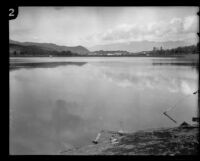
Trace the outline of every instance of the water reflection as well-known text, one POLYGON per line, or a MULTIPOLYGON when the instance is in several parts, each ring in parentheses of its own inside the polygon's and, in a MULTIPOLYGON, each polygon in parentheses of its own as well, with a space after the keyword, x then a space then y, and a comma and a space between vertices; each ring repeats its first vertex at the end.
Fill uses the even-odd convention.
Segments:
POLYGON ((166 60, 164 59, 152 59, 152 65, 159 66, 163 66, 161 65, 168 66, 188 66, 194 68, 198 68, 199 64, 199 59, 198 57, 195 59, 191 59, 177 58, 173 58, 175 59, 171 58, 166 60))
POLYGON ((166 65, 173 66, 171 65, 180 66, 192 66, 193 67, 198 66, 198 63, 196 62, 153 62, 152 65, 166 65))
POLYGON ((179 100, 181 100, 177 108, 167 112, 179 123, 186 121, 190 123, 192 119, 197 113, 197 95, 191 95, 198 87, 198 73, 189 66, 171 66, 167 65, 157 66, 152 65, 152 59, 130 59, 126 60, 118 58, 118 60, 111 61, 96 61, 89 62, 81 66, 77 66, 72 64, 65 66, 55 66, 52 68, 31 68, 29 71, 24 68, 10 71, 10 154, 55 154, 69 147, 84 145, 90 143, 101 129, 120 130, 121 126, 127 131, 135 131, 148 128, 153 128, 171 126, 177 126, 161 114, 163 111, 172 106, 179 100))
POLYGON ((194 71, 189 68, 184 66, 182 67, 176 67, 171 66, 168 68, 159 68, 149 67, 149 66, 137 68, 130 66, 129 70, 120 68, 118 69, 107 66, 107 67, 103 66, 101 69, 102 77, 104 77, 108 81, 114 83, 119 86, 124 87, 130 88, 130 87, 134 88, 138 88, 142 90, 152 89, 156 89, 171 92, 180 92, 184 94, 190 94, 197 89, 197 86, 196 81, 198 80, 198 76, 194 73, 194 71))
POLYGON ((14 114, 18 117, 10 119, 14 121, 10 124, 10 137, 11 145, 10 150, 12 154, 59 154, 60 149, 66 149, 66 147, 71 147, 74 145, 80 145, 87 141, 90 135, 85 127, 88 122, 83 119, 80 115, 76 115, 69 112, 68 108, 73 108, 73 106, 67 106, 73 103, 68 103, 63 100, 56 100, 55 106, 43 107, 40 104, 43 102, 36 104, 29 105, 35 107, 22 106, 23 109, 18 109, 19 111, 14 114))
POLYGON ((19 62, 13 61, 15 62, 10 62, 10 70, 14 70, 22 68, 53 68, 58 66, 62 66, 71 65, 81 66, 87 63, 85 62, 33 62, 35 63, 29 62, 30 63, 24 62, 19 62))

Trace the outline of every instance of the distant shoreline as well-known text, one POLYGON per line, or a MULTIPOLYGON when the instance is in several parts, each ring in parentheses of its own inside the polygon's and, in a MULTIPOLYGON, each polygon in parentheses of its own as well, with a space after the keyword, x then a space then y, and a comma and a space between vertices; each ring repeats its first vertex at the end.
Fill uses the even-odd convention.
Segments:
MULTIPOLYGON (((33 57, 29 56, 25 57, 17 56, 19 57, 10 57, 9 68, 11 71, 14 70, 26 67, 27 68, 35 68, 39 67, 46 68, 54 67, 62 65, 76 65, 80 66, 85 64, 88 62, 80 62, 66 61, 62 61, 62 59, 59 59, 61 60, 57 62, 51 61, 53 62, 16 62, 13 60, 11 59, 24 58, 45 58, 49 58, 53 60, 55 58, 59 58, 57 57, 33 57)), ((158 63, 154 62, 151 64, 156 65, 181 65, 190 66, 194 66, 198 67, 199 65, 199 55, 197 54, 189 54, 191 55, 183 56, 178 56, 180 57, 174 56, 173 57, 167 56, 163 57, 153 56, 141 56, 137 56, 137 58, 172 58, 177 60, 184 61, 182 62, 175 63, 177 62, 158 63)), ((115 57, 120 58, 118 57, 129 58, 126 56, 80 56, 76 56, 76 58, 102 58, 115 57)), ((135 57, 136 59, 136 56, 131 56, 131 58, 135 57)), ((59 57, 62 58, 67 58, 66 56, 64 57, 59 57)), ((71 55, 70 57, 72 57, 71 55)), ((74 56, 73 58, 75 58, 74 56)))
POLYGON ((199 54, 185 54, 183 55, 158 55, 160 56, 156 55, 152 55, 148 56, 144 55, 82 55, 66 56, 43 56, 39 55, 41 56, 33 56, 29 55, 23 56, 10 56, 9 58, 25 57, 41 57, 52 58, 56 57, 54 58, 61 57, 168 57, 177 58, 175 57, 180 58, 182 58, 190 56, 193 56, 197 58, 199 57, 199 54))

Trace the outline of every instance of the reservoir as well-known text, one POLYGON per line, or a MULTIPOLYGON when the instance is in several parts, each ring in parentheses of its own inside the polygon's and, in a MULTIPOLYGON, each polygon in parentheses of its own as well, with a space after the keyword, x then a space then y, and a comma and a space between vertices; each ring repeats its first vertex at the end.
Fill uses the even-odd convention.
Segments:
POLYGON ((183 121, 192 124, 192 117, 196 117, 198 112, 198 95, 192 93, 198 90, 198 66, 192 62, 177 58, 132 57, 75 57, 41 58, 37 57, 35 58, 10 58, 9 85, 10 100, 9 105, 10 117, 9 134, 10 154, 57 154, 61 151, 71 147, 77 147, 90 144, 101 130, 108 130, 133 132, 146 129, 179 126, 183 121), (162 113, 166 111, 171 117, 176 120, 177 124, 170 120, 162 113))

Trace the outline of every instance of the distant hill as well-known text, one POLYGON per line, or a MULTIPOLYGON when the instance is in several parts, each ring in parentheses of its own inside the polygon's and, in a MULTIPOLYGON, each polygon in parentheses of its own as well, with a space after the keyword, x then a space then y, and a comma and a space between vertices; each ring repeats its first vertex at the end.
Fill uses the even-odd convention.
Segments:
POLYGON ((89 50, 82 46, 77 46, 71 47, 65 46, 61 46, 51 43, 43 43, 27 42, 20 42, 11 40, 9 41, 10 45, 10 52, 16 51, 14 50, 16 49, 17 51, 21 51, 30 48, 34 50, 38 50, 40 51, 42 50, 49 51, 53 52, 52 51, 60 52, 67 51, 65 52, 69 51, 73 53, 79 54, 82 55, 86 54, 90 52, 89 50))
MULTIPOLYGON (((190 45, 181 46, 183 45, 178 46, 179 44, 180 43, 176 43, 172 44, 179 47, 169 48, 169 46, 172 47, 171 42, 167 42, 163 43, 166 45, 160 45, 155 42, 157 46, 152 42, 153 43, 149 46, 153 46, 152 48, 148 50, 144 47, 141 46, 142 51, 136 52, 132 52, 124 50, 100 50, 91 52, 85 48, 81 46, 72 47, 62 46, 50 43, 46 43, 20 42, 10 40, 9 49, 10 56, 60 56, 64 56, 62 57, 69 56, 173 56, 198 53, 199 45, 200 44, 194 45, 190 45)), ((151 42, 145 42, 148 44, 151 42)), ((136 42, 139 43, 141 42, 136 42)))
POLYGON ((99 45, 94 46, 90 48, 91 51, 106 50, 122 50, 130 52, 131 52, 149 51, 153 49, 153 47, 159 48, 162 47, 164 49, 170 49, 182 46, 188 46, 196 44, 196 42, 182 41, 168 41, 164 42, 146 41, 131 41, 133 42, 125 43, 117 43, 113 44, 99 45))

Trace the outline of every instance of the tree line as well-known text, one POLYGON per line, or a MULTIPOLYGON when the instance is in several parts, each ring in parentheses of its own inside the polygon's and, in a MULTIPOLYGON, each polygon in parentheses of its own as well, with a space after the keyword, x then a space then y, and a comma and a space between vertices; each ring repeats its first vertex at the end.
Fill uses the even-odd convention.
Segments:
POLYGON ((160 49, 156 49, 155 46, 152 51, 149 52, 150 55, 173 55, 188 54, 197 54, 199 51, 199 42, 197 45, 193 45, 189 46, 179 47, 171 49, 164 49, 161 47, 160 49))
POLYGON ((45 50, 36 46, 22 46, 18 45, 10 44, 10 49, 12 49, 14 50, 9 52, 10 56, 14 56, 12 57, 19 56, 78 56, 79 54, 71 52, 72 51, 53 51, 45 50))

